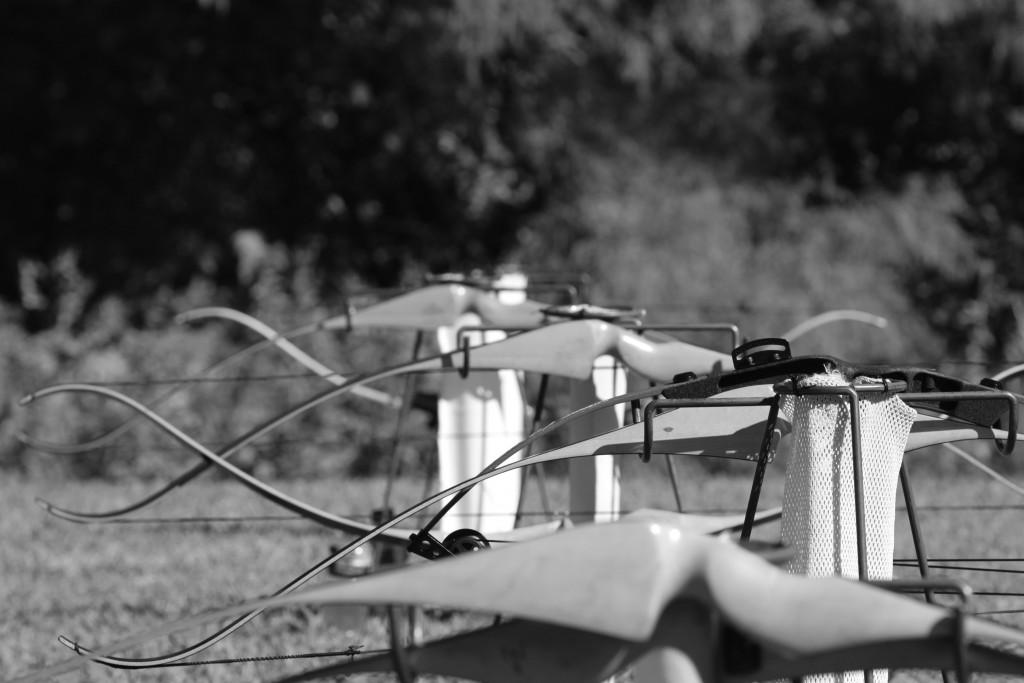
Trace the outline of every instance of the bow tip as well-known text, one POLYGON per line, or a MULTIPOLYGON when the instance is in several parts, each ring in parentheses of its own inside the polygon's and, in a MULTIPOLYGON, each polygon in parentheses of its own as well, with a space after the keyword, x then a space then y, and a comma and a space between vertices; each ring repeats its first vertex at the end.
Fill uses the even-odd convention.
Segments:
POLYGON ((77 654, 82 655, 87 654, 87 651, 82 648, 79 642, 68 637, 60 633, 57 638, 58 643, 67 648, 70 649, 77 654))

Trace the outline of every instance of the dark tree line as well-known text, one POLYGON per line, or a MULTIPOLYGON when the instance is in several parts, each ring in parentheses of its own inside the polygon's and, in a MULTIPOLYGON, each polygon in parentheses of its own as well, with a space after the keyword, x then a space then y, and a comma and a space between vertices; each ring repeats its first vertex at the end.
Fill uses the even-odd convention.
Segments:
MULTIPOLYGON (((18 303, 26 259, 45 263, 73 248, 98 297, 111 292, 142 298, 159 286, 181 286, 198 273, 230 286, 238 283, 232 237, 241 230, 256 230, 268 240, 315 247, 323 273, 355 273, 373 284, 392 284, 411 266, 439 270, 495 263, 515 248, 520 230, 572 200, 573 178, 592 148, 620 136, 662 149, 681 148, 734 164, 748 174, 810 180, 807 202, 841 202, 862 192, 895 190, 911 176, 950 178, 968 199, 960 217, 997 271, 1000 291, 1024 290, 1016 257, 1024 243, 1024 35, 1019 3, 804 0, 705 2, 605 2, 320 0, 144 3, 121 0, 12 0, 0 5, 0 85, 4 94, 0 108, 0 297, 18 303)), ((923 306, 938 299, 977 296, 983 282, 933 283, 917 294, 923 306)), ((1010 325, 1009 305, 994 307, 992 325, 1010 325)), ((908 269, 908 283, 928 275, 908 269)), ((586 234, 571 218, 562 227, 586 234)))
POLYGON ((514 244, 518 219, 541 206, 557 170, 558 144, 527 146, 519 134, 541 111, 522 108, 516 74, 496 66, 480 82, 467 78, 466 59, 457 51, 447 2, 401 3, 361 1, 235 2, 226 13, 190 2, 141 3, 107 0, 86 3, 55 0, 4 3, 0 11, 3 100, 0 180, 6 197, 0 220, 5 245, 0 258, 0 297, 18 300, 18 260, 48 261, 63 249, 74 248, 83 271, 95 281, 97 297, 112 290, 130 297, 143 295, 162 284, 181 285, 198 272, 228 284, 236 277, 231 235, 240 230, 257 230, 268 240, 293 245, 316 241, 323 269, 358 273, 374 283, 392 283, 411 260, 435 270, 494 260, 514 244))

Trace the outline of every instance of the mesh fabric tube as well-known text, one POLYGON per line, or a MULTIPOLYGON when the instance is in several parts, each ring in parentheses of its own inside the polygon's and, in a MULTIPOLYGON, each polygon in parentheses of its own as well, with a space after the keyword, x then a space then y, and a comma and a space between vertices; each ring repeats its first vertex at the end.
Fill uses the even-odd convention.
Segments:
MULTIPOLYGON (((783 501, 781 532, 783 542, 794 551, 786 570, 800 575, 858 577, 858 567, 850 410, 849 399, 843 395, 798 395, 786 397, 780 409, 793 426, 783 501)), ((862 459, 867 578, 882 580, 892 578, 896 490, 905 447, 916 412, 896 396, 883 393, 864 393, 858 401, 862 459)), ((838 372, 810 376, 799 382, 799 387, 845 386, 849 383, 838 372)), ((807 683, 863 683, 864 677, 860 671, 808 677, 807 683)), ((874 671, 871 683, 884 683, 888 680, 887 671, 874 671)), ((855 384, 871 383, 872 379, 859 377, 855 384)))

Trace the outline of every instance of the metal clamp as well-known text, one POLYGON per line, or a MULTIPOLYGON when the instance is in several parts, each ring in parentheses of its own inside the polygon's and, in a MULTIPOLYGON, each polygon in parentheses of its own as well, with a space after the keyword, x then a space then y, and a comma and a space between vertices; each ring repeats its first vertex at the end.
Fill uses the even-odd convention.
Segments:
POLYGON ((961 605, 948 608, 953 621, 952 637, 954 670, 959 683, 968 683, 972 675, 968 665, 968 644, 966 634, 966 618, 971 612, 971 602, 974 595, 973 589, 964 582, 950 579, 934 579, 909 580, 867 581, 872 585, 889 590, 901 592, 931 592, 937 589, 946 589, 950 593, 958 595, 961 599, 961 605))
MULTIPOLYGON (((923 392, 905 393, 901 397, 906 403, 937 403, 963 401, 1004 401, 1008 404, 1007 422, 1006 426, 1007 436, 1006 441, 1001 444, 1000 453, 1005 456, 1011 455, 1016 445, 1018 418, 1018 396, 1008 391, 994 391, 931 392, 923 392)), ((938 410, 942 410, 942 406, 938 406, 938 410)))

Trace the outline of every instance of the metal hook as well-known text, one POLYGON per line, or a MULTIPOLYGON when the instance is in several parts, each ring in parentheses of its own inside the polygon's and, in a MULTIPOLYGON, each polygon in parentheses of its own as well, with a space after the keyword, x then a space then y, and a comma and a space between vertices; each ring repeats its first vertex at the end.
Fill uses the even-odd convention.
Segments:
POLYGON ((936 402, 940 403, 939 409, 942 410, 941 403, 948 403, 960 401, 1006 401, 1008 405, 1006 430, 1008 435, 999 452, 1006 457, 1014 451, 1017 439, 1018 413, 1017 395, 1008 391, 970 391, 948 392, 926 392, 905 393, 902 397, 906 403, 936 402))
POLYGON ((972 674, 969 668, 966 626, 966 619, 970 612, 970 604, 974 593, 972 587, 958 580, 922 578, 918 580, 901 580, 867 581, 866 583, 885 589, 900 592, 921 590, 927 592, 939 589, 947 589, 961 598, 961 604, 952 606, 948 609, 954 624, 951 635, 953 641, 953 667, 959 683, 969 683, 972 674))
POLYGON ((468 338, 464 337, 461 340, 460 349, 463 355, 462 364, 458 369, 458 373, 461 379, 466 379, 469 373, 470 367, 470 344, 468 338))

